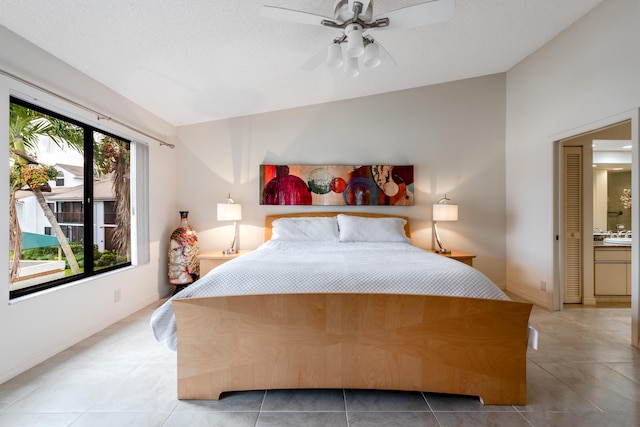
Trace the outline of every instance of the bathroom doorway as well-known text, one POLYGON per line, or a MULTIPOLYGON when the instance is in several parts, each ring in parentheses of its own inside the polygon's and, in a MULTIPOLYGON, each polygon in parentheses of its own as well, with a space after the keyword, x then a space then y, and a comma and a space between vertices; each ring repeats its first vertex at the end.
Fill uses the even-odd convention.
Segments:
POLYGON ((632 132, 631 119, 627 119, 564 138, 557 141, 560 159, 558 179, 560 183, 559 192, 560 227, 558 236, 561 271, 561 304, 579 304, 592 305, 617 303, 631 305, 631 217, 632 132))

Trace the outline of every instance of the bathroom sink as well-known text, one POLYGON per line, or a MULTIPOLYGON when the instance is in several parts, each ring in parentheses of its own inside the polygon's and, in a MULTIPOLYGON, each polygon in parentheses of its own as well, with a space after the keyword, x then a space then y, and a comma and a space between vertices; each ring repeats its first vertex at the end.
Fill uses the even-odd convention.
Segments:
POLYGON ((632 238, 628 237, 606 237, 608 238, 604 238, 603 243, 607 245, 619 245, 630 246, 632 241, 632 238))

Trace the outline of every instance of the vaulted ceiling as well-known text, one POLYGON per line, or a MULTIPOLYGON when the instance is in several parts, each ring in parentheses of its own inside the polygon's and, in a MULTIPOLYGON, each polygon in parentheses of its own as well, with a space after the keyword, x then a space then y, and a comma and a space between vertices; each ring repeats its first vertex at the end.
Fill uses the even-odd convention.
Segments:
MULTIPOLYGON (((375 38, 393 57, 398 66, 363 70, 359 77, 353 78, 324 64, 309 72, 300 68, 311 56, 328 45, 341 32, 337 29, 273 20, 261 16, 262 5, 277 6, 329 17, 333 17, 334 1, 302 0, 55 0, 0 0, 0 24, 174 125, 181 125, 303 106, 406 89, 507 71, 599 4, 603 0, 457 0, 454 18, 446 22, 419 28, 375 30, 375 38)), ((374 15, 424 2, 420 0, 374 0, 374 15)))

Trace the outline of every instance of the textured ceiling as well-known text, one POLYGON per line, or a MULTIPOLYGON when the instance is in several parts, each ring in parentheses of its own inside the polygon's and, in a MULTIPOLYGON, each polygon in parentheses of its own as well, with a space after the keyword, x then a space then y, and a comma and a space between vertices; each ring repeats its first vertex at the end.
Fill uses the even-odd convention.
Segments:
MULTIPOLYGON (((397 66, 385 69, 364 70, 358 78, 351 78, 324 64, 311 72, 299 69, 309 58, 339 35, 339 30, 322 27, 276 21, 262 17, 260 11, 264 4, 332 17, 334 1, 293 0, 0 0, 0 24, 174 125, 181 125, 303 106, 423 86, 506 71, 547 42, 603 0, 457 0, 455 16, 450 21, 426 27, 390 30, 375 30, 374 36, 395 59, 397 66)), ((374 0, 374 15, 423 2, 419 0, 374 0)))

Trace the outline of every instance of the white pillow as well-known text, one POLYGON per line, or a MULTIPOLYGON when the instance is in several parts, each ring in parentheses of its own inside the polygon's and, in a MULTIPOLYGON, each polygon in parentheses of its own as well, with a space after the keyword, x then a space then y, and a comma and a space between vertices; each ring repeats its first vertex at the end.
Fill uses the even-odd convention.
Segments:
POLYGON ((301 217, 281 218, 277 219, 272 222, 272 235, 271 240, 282 241, 338 241, 338 227, 336 217, 301 217))
POLYGON ((339 214, 337 217, 339 230, 339 242, 410 242, 410 240, 406 235, 404 228, 407 221, 401 218, 389 217, 382 218, 372 217, 363 217, 339 214))

